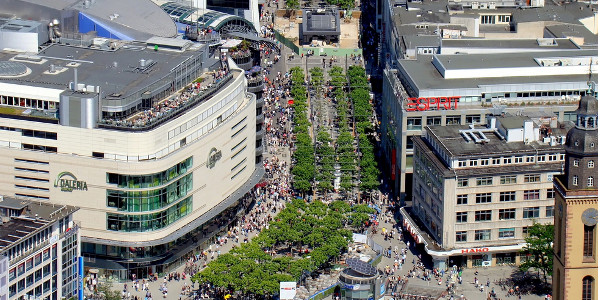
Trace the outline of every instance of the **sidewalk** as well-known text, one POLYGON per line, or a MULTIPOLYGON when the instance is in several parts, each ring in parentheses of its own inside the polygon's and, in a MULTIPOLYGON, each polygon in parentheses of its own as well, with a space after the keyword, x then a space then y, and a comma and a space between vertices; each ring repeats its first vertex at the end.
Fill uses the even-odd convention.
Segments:
MULTIPOLYGON (((519 296, 508 296, 507 291, 502 290, 500 286, 494 283, 497 280, 503 280, 509 278, 513 272, 519 269, 515 266, 495 266, 497 267, 464 269, 463 268, 462 275, 463 280, 461 284, 456 283, 457 286, 454 299, 460 299, 460 295, 463 294, 465 299, 486 299, 488 293, 493 288, 496 293, 498 298, 505 299, 519 299, 519 296), (488 280, 490 281, 490 286, 481 291, 473 284, 476 276, 480 283, 485 285, 488 280), (478 272, 477 276, 474 272, 478 272)), ((388 232, 392 229, 395 224, 395 220, 387 224, 380 214, 378 230, 376 234, 369 234, 375 242, 383 246, 386 250, 391 246, 392 251, 397 247, 399 252, 402 248, 407 248, 407 242, 410 241, 410 251, 407 252, 405 263, 392 275, 401 277, 407 275, 412 270, 414 265, 419 261, 418 257, 419 253, 415 247, 414 241, 410 237, 405 235, 402 241, 398 240, 398 233, 396 232, 393 239, 384 240, 382 233, 382 228, 386 228, 388 232)), ((427 290, 438 289, 445 290, 448 275, 446 272, 440 286, 434 277, 429 282, 421 278, 409 278, 407 285, 414 289, 427 290)), ((393 267, 394 263, 393 252, 392 252, 392 259, 384 255, 377 268, 384 271, 387 266, 393 267)), ((544 299, 544 295, 530 295, 522 295, 521 299, 527 300, 544 299)), ((451 299, 448 295, 445 299, 451 299)), ((392 297, 388 297, 385 299, 392 299, 392 297)), ((389 290, 386 294, 390 294, 389 290)))

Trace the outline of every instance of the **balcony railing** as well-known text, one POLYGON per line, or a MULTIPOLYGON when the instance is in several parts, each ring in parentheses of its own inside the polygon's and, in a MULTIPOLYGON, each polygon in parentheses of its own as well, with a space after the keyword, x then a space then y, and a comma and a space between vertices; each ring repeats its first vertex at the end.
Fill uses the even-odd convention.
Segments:
POLYGON ((138 125, 133 122, 122 120, 102 120, 99 124, 99 128, 111 129, 123 131, 147 131, 155 128, 170 120, 177 118, 193 107, 209 99, 233 78, 233 74, 229 72, 223 79, 186 102, 182 105, 172 109, 167 112, 162 114, 158 117, 149 120, 142 125, 138 125))

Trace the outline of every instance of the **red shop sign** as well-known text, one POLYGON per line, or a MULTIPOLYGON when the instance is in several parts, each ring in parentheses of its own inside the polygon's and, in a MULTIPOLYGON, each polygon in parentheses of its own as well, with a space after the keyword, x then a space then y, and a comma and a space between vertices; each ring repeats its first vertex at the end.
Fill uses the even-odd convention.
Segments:
POLYGON ((451 97, 444 97, 412 98, 408 98, 406 104, 407 104, 406 111, 426 111, 435 108, 438 110, 442 109, 442 108, 447 110, 452 109, 457 109, 457 105, 461 96, 453 96, 451 97))
POLYGON ((472 253, 476 253, 489 252, 489 248, 473 248, 469 249, 462 249, 461 252, 463 254, 472 253))

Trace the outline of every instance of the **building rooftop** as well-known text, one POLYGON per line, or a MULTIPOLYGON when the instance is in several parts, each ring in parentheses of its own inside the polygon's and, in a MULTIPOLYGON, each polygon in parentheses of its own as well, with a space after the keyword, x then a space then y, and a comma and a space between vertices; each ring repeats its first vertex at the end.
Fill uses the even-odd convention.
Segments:
MULTIPOLYGON (((433 56, 427 55, 419 55, 416 60, 398 60, 399 66, 418 90, 435 90, 478 89, 483 86, 490 86, 508 84, 545 83, 555 83, 559 82, 574 83, 586 83, 589 78, 588 74, 533 76, 511 76, 487 78, 480 78, 476 76, 469 78, 457 78, 445 79, 432 62, 433 56)), ((539 57, 540 52, 533 52, 516 54, 515 53, 455 55, 438 55, 444 63, 443 66, 450 69, 487 68, 521 68, 526 65, 533 66, 538 64, 532 59, 536 56, 539 57)), ((596 55, 598 51, 592 50, 585 52, 576 52, 585 55, 596 55)), ((548 57, 558 57, 557 50, 544 54, 548 57)), ((594 73, 591 77, 592 81, 598 82, 598 74, 594 73)))
POLYGON ((0 198, 0 209, 17 210, 17 216, 12 216, 8 221, 4 220, 0 225, 0 250, 5 248, 39 230, 44 228, 48 225, 77 211, 80 208, 66 205, 60 205, 21 199, 4 196, 0 198))
POLYGON ((30 20, 10 19, 0 19, 0 31, 9 32, 35 32, 41 24, 40 22, 30 20))
MULTIPOLYGON (((77 68, 78 76, 78 83, 100 87, 100 99, 107 99, 112 95, 118 98, 127 96, 145 88, 165 76, 176 66, 188 59, 193 55, 198 55, 197 48, 191 46, 190 51, 156 51, 152 49, 148 49, 146 43, 137 42, 123 44, 119 49, 109 51, 64 45, 54 44, 40 51, 37 55, 31 56, 4 51, 0 53, 0 61, 15 61, 27 66, 28 72, 24 75, 9 77, 0 77, 0 83, 5 83, 63 90, 69 88, 69 83, 74 81, 74 68, 77 68), (139 67, 143 59, 148 67, 143 70, 139 67), (51 72, 52 67, 55 71, 51 72)), ((101 41, 106 39, 94 39, 101 41)))
POLYGON ((113 29, 121 35, 119 38, 129 40, 145 40, 152 36, 174 37, 178 35, 175 24, 165 12, 158 6, 149 0, 127 0, 127 1, 115 0, 14 0, 14 5, 9 5, 7 10, 15 13, 16 17, 35 19, 37 11, 31 11, 24 15, 19 12, 19 8, 26 7, 34 7, 38 9, 44 10, 48 9, 60 11, 67 11, 72 10, 77 11, 98 23, 103 24, 113 29))
MULTIPOLYGON (((470 125, 451 125, 447 126, 427 126, 426 129, 431 135, 440 145, 447 149, 452 157, 474 157, 483 155, 488 157, 492 155, 516 155, 528 153, 533 154, 543 151, 547 151, 551 150, 558 151, 563 151, 563 146, 559 144, 553 146, 539 141, 535 141, 530 143, 518 142, 506 142, 499 134, 492 132, 485 132, 484 136, 490 140, 484 143, 467 142, 464 137, 460 134, 460 130, 466 130, 470 129, 470 125)), ((514 128, 519 121, 525 120, 524 118, 516 117, 508 117, 506 120, 509 127, 514 128)), ((474 126, 475 129, 487 129, 487 127, 479 126, 474 126)), ((497 120, 504 125, 505 120, 502 117, 497 120)), ((522 121, 518 127, 524 126, 522 121)))
POLYGON ((494 39, 472 38, 464 38, 460 39, 443 39, 441 42, 442 49, 447 48, 483 48, 506 49, 529 49, 552 50, 575 50, 580 48, 570 39, 566 38, 544 39, 494 39))
POLYGON ((588 57, 596 57, 598 53, 597 50, 567 50, 563 51, 529 52, 497 53, 491 54, 477 54, 461 55, 449 54, 435 55, 446 70, 458 69, 503 68, 540 67, 540 65, 536 59, 563 57, 569 58, 588 57))

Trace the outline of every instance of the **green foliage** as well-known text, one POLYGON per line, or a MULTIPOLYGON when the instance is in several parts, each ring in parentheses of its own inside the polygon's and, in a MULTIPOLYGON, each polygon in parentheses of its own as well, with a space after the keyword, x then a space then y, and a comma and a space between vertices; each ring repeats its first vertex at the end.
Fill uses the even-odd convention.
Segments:
POLYGON ((347 10, 352 9, 355 5, 355 4, 354 0, 327 0, 326 2, 330 5, 334 5, 339 7, 339 8, 347 10))
POLYGON ((553 246, 552 246, 554 239, 554 225, 550 224, 541 224, 534 221, 534 224, 529 229, 527 238, 525 236, 526 246, 521 251, 522 253, 526 253, 528 258, 519 266, 520 270, 526 271, 532 268, 543 272, 545 282, 547 282, 547 274, 552 274, 553 266, 553 246))
POLYGON ((350 84, 351 90, 349 95, 354 107, 354 115, 356 123, 356 131, 359 136, 359 150, 361 154, 359 166, 360 166, 360 183, 359 188, 363 191, 369 192, 375 189, 379 186, 380 169, 377 165, 374 152, 374 146, 375 142, 370 134, 374 132, 373 126, 370 120, 372 112, 372 105, 370 102, 369 87, 368 82, 364 68, 357 66, 351 66, 348 70, 348 80, 350 84))
MULTIPOLYGON (((307 111, 308 107, 307 100, 307 91, 304 82, 304 72, 300 67, 295 67, 290 70, 292 85, 290 92, 294 102, 293 106, 294 114, 292 119, 294 125, 293 132, 296 136, 296 150, 293 157, 295 163, 290 171, 294 175, 292 183, 295 189, 305 193, 311 190, 316 171, 314 162, 315 158, 312 140, 308 133, 310 125, 307 116, 307 111)), ((314 74, 318 73, 317 69, 314 74)))
POLYGON ((210 262, 206 268, 192 277, 193 282, 210 283, 217 287, 230 288, 245 294, 261 295, 266 294, 277 294, 280 281, 296 281, 304 271, 312 272, 346 250, 352 236, 351 231, 344 229, 343 220, 352 220, 360 218, 355 214, 363 214, 367 211, 364 207, 358 206, 352 208, 342 201, 334 201, 329 206, 319 201, 314 201, 309 204, 299 199, 294 199, 288 206, 275 216, 269 227, 263 231, 249 243, 240 246, 210 262), (308 249, 309 253, 299 257, 297 249, 308 249), (267 249, 278 252, 275 257, 266 253, 267 249))
POLYGON ((298 9, 300 7, 300 3, 299 0, 286 0, 285 2, 287 10, 288 9, 298 9))
POLYGON ((103 294, 105 296, 104 299, 107 300, 121 300, 121 294, 120 292, 113 289, 112 282, 108 281, 105 282, 98 285, 97 290, 99 294, 103 294))

